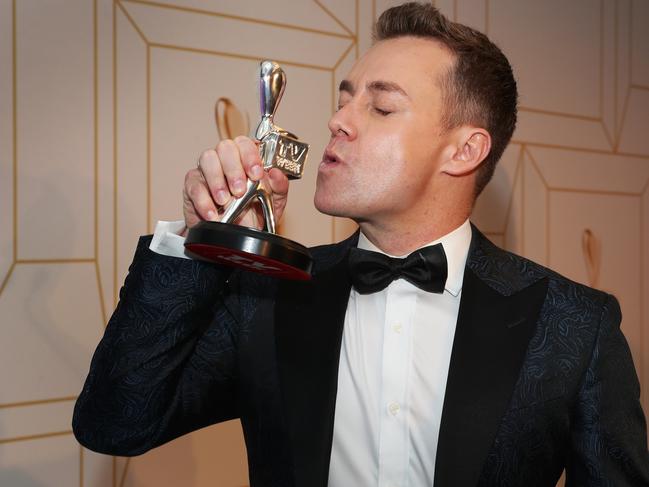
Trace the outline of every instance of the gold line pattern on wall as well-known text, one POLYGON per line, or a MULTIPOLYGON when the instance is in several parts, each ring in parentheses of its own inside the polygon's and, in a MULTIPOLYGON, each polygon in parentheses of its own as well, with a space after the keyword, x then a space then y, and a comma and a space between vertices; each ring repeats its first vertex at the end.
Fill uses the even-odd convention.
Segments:
POLYGON ((70 435, 74 432, 71 430, 67 430, 63 431, 47 433, 31 435, 21 436, 9 438, 4 438, 0 439, 0 444, 4 444, 24 441, 28 441, 54 437, 70 435))
POLYGON ((557 149, 580 152, 583 152, 595 154, 614 155, 624 157, 645 159, 649 160, 649 154, 645 154, 626 152, 622 152, 617 150, 613 151, 609 151, 601 149, 588 148, 549 143, 533 142, 523 141, 519 139, 512 139, 510 143, 515 144, 524 144, 530 147, 536 147, 557 149))
POLYGON ((83 466, 84 462, 84 449, 80 444, 79 446, 79 483, 80 487, 83 487, 84 483, 84 470, 83 466))
POLYGON ((525 150, 523 146, 521 146, 518 153, 516 167, 514 172, 513 181, 511 192, 508 203, 505 213, 504 220, 504 227, 502 232, 495 232, 502 234, 504 246, 506 247, 507 232, 509 224, 511 211, 513 206, 513 202, 515 195, 516 187, 518 183, 518 176, 521 170, 523 164, 524 152, 525 150))
MULTIPOLYGON (((599 76, 600 80, 599 87, 599 117, 603 122, 604 90, 604 33, 605 29, 604 20, 604 0, 600 0, 600 34, 599 57, 600 62, 599 67, 599 76)), ((607 134, 608 136, 608 132, 606 129, 605 123, 602 123, 607 134)))
MULTIPOLYGON (((183 46, 153 42, 148 45, 151 47, 161 48, 212 55, 239 59, 259 61, 265 58, 262 56, 235 54, 223 51, 218 51, 207 49, 194 48, 183 46)), ((275 59, 279 64, 326 71, 331 70, 331 67, 297 62, 280 59, 275 59)))
POLYGON ((149 41, 144 34, 127 10, 122 4, 122 0, 115 0, 120 9, 145 44, 148 45, 149 41))
POLYGON ((0 296, 1 296, 12 274, 16 264, 14 260, 10 266, 9 270, 8 270, 7 274, 0 285, 0 296))
MULTIPOLYGON (((18 230, 17 205, 17 160, 18 156, 17 141, 17 52, 16 19, 16 0, 12 0, 12 93, 12 134, 13 142, 12 153, 13 162, 12 167, 13 173, 12 177, 13 191, 13 233, 12 237, 13 243, 13 257, 12 257, 14 264, 18 254, 18 244, 17 240, 18 230)), ((9 273, 7 278, 3 284, 2 290, 9 276, 9 273)))
POLYGON ((217 17, 233 20, 293 30, 339 38, 353 38, 353 34, 346 29, 350 34, 345 34, 317 29, 310 28, 293 24, 283 23, 248 17, 207 10, 188 7, 145 0, 117 0, 126 3, 139 4, 185 12, 217 17))
POLYGON ((617 148, 618 134, 618 113, 618 74, 619 70, 618 61, 618 17, 618 1, 614 0, 614 5, 613 39, 614 72, 613 83, 614 120, 615 144, 613 148, 614 152, 617 148))
POLYGON ((39 400, 34 400, 18 402, 0 404, 0 409, 18 408, 22 407, 38 405, 54 403, 66 402, 75 401, 77 398, 77 396, 66 396, 68 397, 51 398, 39 400))
POLYGON ((118 118, 117 101, 118 91, 117 84, 117 0, 113 0, 112 6, 113 52, 113 128, 113 308, 117 306, 118 296, 117 266, 118 258, 118 204, 117 200, 118 184, 118 172, 117 168, 118 156, 117 116, 118 118))
MULTIPOLYGON (((645 253, 641 249, 647 249, 649 244, 646 240, 645 227, 645 205, 642 201, 648 196, 647 191, 649 184, 649 180, 643 190, 640 202, 640 210, 639 214, 640 220, 640 231, 641 247, 639 263, 640 269, 640 297, 646 296, 645 291, 646 287, 644 271, 645 271, 645 253)), ((639 366, 640 370, 640 381, 643 386, 647 379, 647 372, 649 364, 647 363, 649 356, 649 350, 647 350, 649 343, 647 339, 649 331, 647 328, 644 303, 641 302, 640 309, 640 362, 639 366)), ((644 390, 645 397, 648 390, 644 390)), ((649 411, 645 410, 645 414, 649 414, 649 411)))
POLYGON ((600 122, 603 120, 599 117, 594 117, 568 113, 566 112, 562 112, 533 108, 523 106, 519 106, 518 109, 519 111, 523 111, 561 117, 565 118, 576 119, 586 121, 596 122, 600 122))
POLYGON ((131 462, 131 458, 130 457, 126 459, 126 461, 119 484, 119 487, 124 487, 126 480, 127 472, 131 462))
MULTIPOLYGON (((317 5, 329 16, 343 29, 353 38, 356 39, 356 35, 336 16, 326 7, 318 0, 313 0, 316 5, 317 5)), ((359 1, 355 0, 357 4, 357 2, 359 1)))
POLYGON ((17 259, 15 263, 18 264, 62 264, 85 263, 94 263, 96 259, 92 258, 53 258, 51 259, 17 259))

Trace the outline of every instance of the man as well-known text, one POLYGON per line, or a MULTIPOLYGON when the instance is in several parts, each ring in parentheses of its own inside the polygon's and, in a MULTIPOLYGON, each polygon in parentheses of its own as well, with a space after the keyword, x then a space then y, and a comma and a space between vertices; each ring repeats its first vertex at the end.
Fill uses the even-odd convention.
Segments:
MULTIPOLYGON (((493 246, 468 220, 475 198, 485 186, 513 132, 516 118, 516 85, 507 59, 484 35, 443 18, 432 5, 408 4, 385 11, 377 23, 374 46, 357 62, 340 88, 339 108, 329 121, 331 137, 318 170, 315 205, 323 213, 354 218, 361 231, 342 243, 313 248, 315 268, 312 282, 280 282, 263 276, 170 256, 183 237, 157 229, 154 238, 142 237, 118 304, 94 357, 89 375, 75 409, 74 430, 79 442, 94 450, 115 455, 136 455, 193 430, 230 418, 241 417, 248 451, 252 486, 554 486, 565 467, 568 485, 649 486, 646 425, 639 401, 639 387, 628 347, 619 329, 620 313, 616 298, 570 281, 545 268, 493 246), (383 255, 412 256, 401 262, 383 255)), ((215 219, 232 197, 242 195, 245 179, 270 178, 276 214, 284 209, 289 182, 277 169, 264 176, 256 146, 249 138, 237 138, 202 154, 198 168, 187 172, 183 205, 186 226, 215 219)), ((251 209, 239 223, 260 228, 259 216, 251 209)))

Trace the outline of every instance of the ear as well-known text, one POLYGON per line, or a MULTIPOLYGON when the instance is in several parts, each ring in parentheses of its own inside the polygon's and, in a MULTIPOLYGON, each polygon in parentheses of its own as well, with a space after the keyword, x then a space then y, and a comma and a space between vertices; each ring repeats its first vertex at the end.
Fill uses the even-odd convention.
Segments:
POLYGON ((452 143, 448 148, 449 152, 446 161, 442 166, 442 172, 454 176, 462 176, 473 172, 482 162, 487 156, 491 148, 491 138, 489 133, 485 129, 476 127, 462 126, 455 130, 452 139, 452 143))

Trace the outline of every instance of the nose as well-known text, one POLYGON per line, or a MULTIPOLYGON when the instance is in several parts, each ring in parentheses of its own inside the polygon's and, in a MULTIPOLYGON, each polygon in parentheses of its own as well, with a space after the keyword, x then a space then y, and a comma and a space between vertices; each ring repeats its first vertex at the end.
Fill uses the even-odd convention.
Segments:
POLYGON ((328 127, 332 137, 344 137, 348 139, 355 139, 357 132, 355 124, 352 118, 352 103, 350 102, 335 112, 331 117, 328 123, 328 127))

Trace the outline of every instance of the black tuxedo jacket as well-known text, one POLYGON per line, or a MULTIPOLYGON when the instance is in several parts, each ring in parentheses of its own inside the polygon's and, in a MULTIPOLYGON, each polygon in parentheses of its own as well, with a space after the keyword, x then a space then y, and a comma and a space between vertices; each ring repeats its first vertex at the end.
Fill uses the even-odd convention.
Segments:
MULTIPOLYGON (((73 426, 77 439, 91 450, 114 455, 137 455, 193 430, 232 418, 241 418, 248 452, 251 486, 326 487, 331 449, 341 335, 350 286, 346 268, 347 251, 356 244, 357 234, 342 243, 312 248, 315 264, 314 279, 309 283, 279 281, 255 274, 228 270, 206 263, 162 256, 149 251, 150 236, 141 238, 117 307, 93 358, 90 371, 75 408, 73 426)), ((569 486, 649 486, 649 457, 646 440, 646 424, 639 402, 639 387, 628 346, 619 328, 620 310, 614 297, 573 282, 541 266, 496 247, 474 228, 466 267, 441 423, 435 467, 435 486, 553 486, 565 467, 569 486)))

